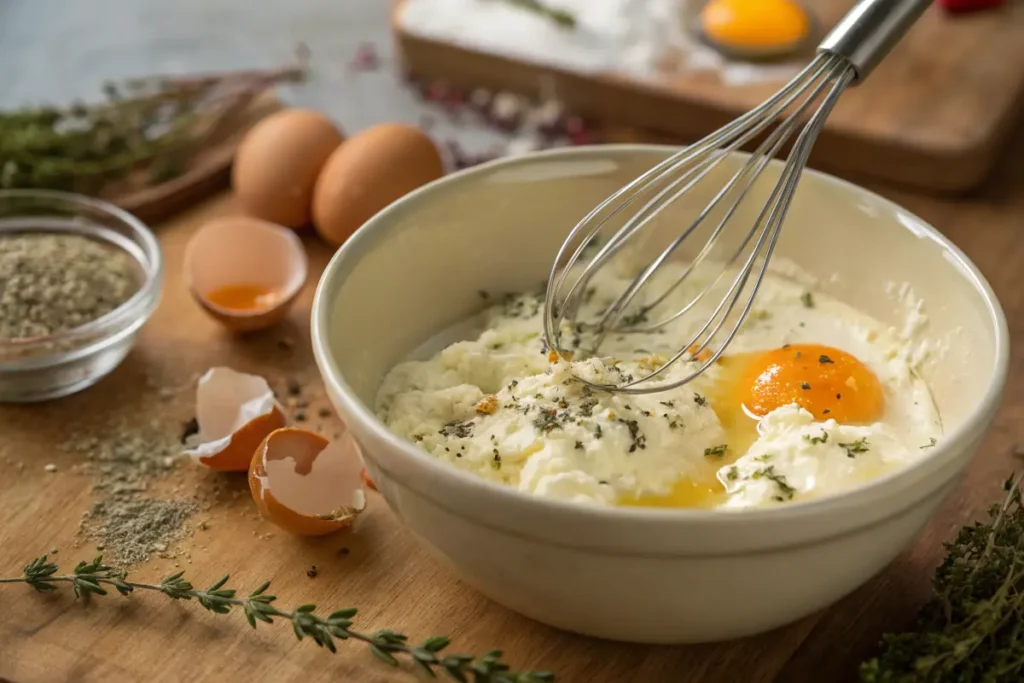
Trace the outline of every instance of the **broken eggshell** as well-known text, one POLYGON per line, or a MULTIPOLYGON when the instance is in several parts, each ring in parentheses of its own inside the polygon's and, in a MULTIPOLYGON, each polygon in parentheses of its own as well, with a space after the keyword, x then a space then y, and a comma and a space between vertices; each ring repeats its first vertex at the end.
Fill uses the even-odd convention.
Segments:
POLYGON ((196 407, 199 445, 184 452, 202 464, 217 471, 247 471, 257 448, 267 435, 286 425, 286 419, 268 383, 263 377, 238 372, 228 367, 215 367, 207 371, 198 381, 196 407))
POLYGON ((292 230, 258 219, 240 216, 217 219, 206 224, 193 235, 186 248, 184 273, 190 292, 205 311, 232 331, 245 332, 266 328, 280 321, 286 314, 305 284, 308 270, 308 259, 300 239, 292 230), (217 292, 231 287, 245 287, 266 293, 260 304, 249 307, 229 308, 211 299, 217 292))
POLYGON ((365 507, 366 498, 361 475, 363 466, 354 440, 347 433, 333 443, 319 434, 296 428, 281 428, 267 435, 254 454, 249 471, 249 481, 251 494, 262 516, 286 531, 303 536, 319 536, 350 526, 365 507))

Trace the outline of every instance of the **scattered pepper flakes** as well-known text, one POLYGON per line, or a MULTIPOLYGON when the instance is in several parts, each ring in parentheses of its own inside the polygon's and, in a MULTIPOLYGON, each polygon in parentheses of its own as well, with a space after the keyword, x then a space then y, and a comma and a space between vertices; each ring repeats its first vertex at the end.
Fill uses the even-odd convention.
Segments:
POLYGON ((316 578, 318 575, 318 571, 316 565, 311 565, 309 569, 307 569, 306 573, 307 577, 312 578, 316 578))

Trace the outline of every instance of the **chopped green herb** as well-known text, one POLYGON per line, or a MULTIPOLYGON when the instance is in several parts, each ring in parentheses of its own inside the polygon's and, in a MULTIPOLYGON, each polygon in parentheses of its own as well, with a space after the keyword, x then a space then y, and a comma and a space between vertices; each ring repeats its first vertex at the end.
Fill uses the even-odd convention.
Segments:
POLYGON ((818 444, 827 443, 828 439, 828 433, 823 430, 820 436, 810 437, 812 436, 804 434, 803 439, 812 444, 818 444))
POLYGON ((936 438, 935 437, 931 437, 929 443, 920 447, 920 449, 927 449, 936 446, 937 442, 936 438))
POLYGON ((767 479, 775 484, 779 494, 773 497, 774 501, 781 502, 792 499, 797 490, 789 484, 784 475, 779 474, 774 470, 774 466, 770 465, 754 472, 751 478, 756 480, 763 478, 767 479))
POLYGON ((550 432, 555 429, 561 427, 564 422, 562 418, 565 414, 560 414, 554 409, 546 409, 540 411, 539 415, 534 419, 532 424, 538 431, 545 432, 550 432))
POLYGON ((848 457, 853 458, 858 454, 864 453, 868 451, 868 445, 867 438, 865 437, 854 442, 848 443, 841 443, 837 444, 842 448, 845 449, 848 457))
POLYGON ((828 356, 823 354, 819 356, 819 363, 824 364, 832 364, 835 362, 828 356))
POLYGON ((597 398, 586 398, 579 405, 579 414, 585 417, 591 417, 593 413, 593 409, 597 406, 598 402, 597 398))
POLYGON ((720 458, 724 456, 728 448, 727 444, 723 444, 709 448, 705 448, 704 455, 707 457, 711 456, 720 458))
POLYGON ((618 422, 625 425, 629 431, 631 442, 628 452, 632 453, 639 449, 646 449, 646 438, 640 430, 637 421, 631 420, 619 419, 618 422))
POLYGON ((453 437, 460 438, 467 438, 471 437, 473 433, 474 423, 468 420, 462 421, 458 420, 454 420, 444 425, 438 433, 449 438, 453 437))
POLYGON ((727 471, 725 476, 727 480, 732 481, 737 480, 739 476, 739 472, 737 466, 732 466, 727 471))
POLYGON ((801 385, 801 389, 804 390, 808 390, 812 389, 810 384, 806 382, 802 382, 801 385))
POLYGON ((805 308, 814 308, 815 304, 813 296, 811 292, 805 292, 801 295, 800 299, 802 303, 805 308))
POLYGON ((695 393, 694 396, 694 402, 699 406, 703 407, 707 406, 707 401, 705 397, 699 394, 695 393))
POLYGON ((630 328, 635 327, 643 323, 648 321, 648 309, 644 308, 635 313, 624 316, 622 320, 623 326, 630 328))

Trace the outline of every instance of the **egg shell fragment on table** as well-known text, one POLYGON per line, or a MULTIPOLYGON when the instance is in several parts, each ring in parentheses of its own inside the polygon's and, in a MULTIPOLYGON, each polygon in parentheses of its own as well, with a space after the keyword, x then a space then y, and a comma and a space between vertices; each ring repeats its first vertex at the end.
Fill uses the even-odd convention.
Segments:
POLYGON ((186 247, 184 271, 186 281, 193 296, 206 312, 234 332, 247 332, 265 328, 277 323, 285 316, 306 282, 308 271, 308 257, 299 237, 292 231, 272 223, 249 217, 225 217, 208 222, 194 234, 186 247), (221 288, 241 285, 255 286, 274 295, 268 306, 249 309, 227 308, 211 301, 210 295, 221 288))
POLYGON ((267 435, 254 454, 249 471, 249 481, 251 494, 262 516, 288 532, 304 536, 319 536, 350 526, 365 508, 366 500, 362 477, 363 464, 355 440, 347 433, 337 440, 331 442, 319 434, 296 428, 281 428, 267 435))
POLYGON ((313 191, 318 176, 325 162, 334 150, 345 140, 336 125, 321 113, 307 109, 286 109, 262 120, 249 131, 237 150, 232 169, 232 185, 241 208, 246 214, 293 228, 298 228, 310 223, 313 191))
POLYGON ((199 445, 184 452, 198 462, 212 469, 220 471, 248 471, 254 452, 267 435, 286 425, 286 418, 266 380, 260 376, 242 373, 226 367, 213 367, 198 380, 196 410, 199 445))
POLYGON ((330 244, 339 246, 371 217, 393 202, 425 184, 441 177, 444 173, 442 158, 432 140, 416 127, 398 123, 386 123, 373 126, 353 137, 331 154, 317 180, 313 198, 313 222, 318 233, 330 244))

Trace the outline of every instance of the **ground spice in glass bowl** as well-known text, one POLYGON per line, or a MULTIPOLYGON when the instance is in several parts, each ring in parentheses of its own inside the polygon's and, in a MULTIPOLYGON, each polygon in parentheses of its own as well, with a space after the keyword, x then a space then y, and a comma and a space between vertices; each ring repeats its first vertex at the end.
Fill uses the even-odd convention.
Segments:
POLYGON ((90 386, 116 367, 132 347, 135 336, 158 304, 162 282, 162 259, 157 241, 151 231, 135 217, 108 203, 78 195, 49 191, 13 190, 0 192, 0 402, 31 402, 64 396, 90 386))

